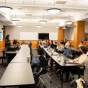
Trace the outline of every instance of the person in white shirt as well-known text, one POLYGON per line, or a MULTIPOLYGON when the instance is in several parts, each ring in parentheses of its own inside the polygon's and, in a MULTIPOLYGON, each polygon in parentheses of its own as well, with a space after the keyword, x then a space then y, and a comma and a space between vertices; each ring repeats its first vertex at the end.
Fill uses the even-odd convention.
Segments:
POLYGON ((79 47, 84 46, 83 41, 79 41, 81 42, 79 43, 78 48, 81 48, 79 47))
POLYGON ((87 53, 86 47, 82 46, 81 45, 80 50, 82 53, 83 54, 79 57, 73 60, 70 60, 67 62, 72 63, 76 63, 80 64, 80 66, 84 65, 88 58, 86 53, 87 53))
POLYGON ((69 60, 68 63, 76 63, 80 65, 78 66, 68 67, 66 70, 66 80, 68 80, 69 76, 69 72, 74 73, 76 72, 77 73, 80 75, 83 75, 84 73, 85 66, 84 66, 86 62, 88 59, 87 54, 86 56, 87 50, 85 46, 81 46, 80 49, 80 50, 82 53, 82 55, 77 58, 73 60, 69 60))

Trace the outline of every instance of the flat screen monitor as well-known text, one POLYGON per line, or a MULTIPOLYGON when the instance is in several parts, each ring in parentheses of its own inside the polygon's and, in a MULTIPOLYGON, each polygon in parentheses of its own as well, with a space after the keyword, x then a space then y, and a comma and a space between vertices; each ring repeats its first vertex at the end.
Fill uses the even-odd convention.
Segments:
POLYGON ((38 35, 38 39, 49 39, 49 33, 39 33, 38 35))

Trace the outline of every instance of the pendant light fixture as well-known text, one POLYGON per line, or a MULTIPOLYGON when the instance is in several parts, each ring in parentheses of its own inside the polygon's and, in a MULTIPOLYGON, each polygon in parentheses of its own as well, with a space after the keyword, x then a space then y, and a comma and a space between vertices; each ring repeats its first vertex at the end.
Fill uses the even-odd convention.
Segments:
POLYGON ((15 14, 15 18, 12 20, 11 20, 13 24, 15 24, 21 21, 16 18, 16 12, 15 14))
MULTIPOLYGON (((62 10, 58 8, 55 8, 49 8, 47 11, 52 14, 56 14, 60 12, 62 10)), ((54 1, 54 7, 55 7, 55 0, 54 1)))
POLYGON ((44 20, 44 13, 43 15, 43 19, 39 21, 40 23, 44 24, 48 21, 44 20))
POLYGON ((0 11, 5 12, 6 13, 11 11, 13 9, 10 7, 6 6, 6 0, 5 1, 5 6, 0 6, 0 11))
POLYGON ((42 26, 40 25, 36 25, 37 28, 40 28, 42 26))
POLYGON ((70 19, 70 14, 69 16, 69 20, 65 22, 67 25, 73 24, 72 20, 71 22, 70 19))

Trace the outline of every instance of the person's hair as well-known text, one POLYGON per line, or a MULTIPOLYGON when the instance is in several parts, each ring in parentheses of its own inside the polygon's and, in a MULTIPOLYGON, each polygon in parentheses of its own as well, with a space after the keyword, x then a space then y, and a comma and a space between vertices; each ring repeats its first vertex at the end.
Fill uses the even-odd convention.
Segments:
POLYGON ((82 44, 85 42, 81 41, 82 44))
POLYGON ((51 40, 52 45, 53 43, 53 41, 51 40))
POLYGON ((87 48, 85 46, 81 46, 80 48, 82 51, 82 52, 86 54, 87 52, 87 48))
POLYGON ((44 56, 40 56, 39 58, 40 62, 40 66, 44 68, 47 67, 48 63, 47 65, 47 61, 45 57, 44 56))
POLYGON ((9 38, 10 35, 9 34, 5 37, 8 38, 9 38))
POLYGON ((41 48, 39 48, 38 53, 40 55, 44 55, 44 50, 41 48))
POLYGON ((13 44, 17 44, 17 40, 14 39, 13 42, 13 44))

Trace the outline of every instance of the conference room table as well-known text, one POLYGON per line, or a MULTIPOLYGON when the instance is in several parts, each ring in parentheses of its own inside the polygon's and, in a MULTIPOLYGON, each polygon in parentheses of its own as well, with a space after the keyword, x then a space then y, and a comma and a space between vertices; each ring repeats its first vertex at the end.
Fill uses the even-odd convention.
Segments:
MULTIPOLYGON (((31 58, 30 57, 30 49, 27 49, 27 47, 23 48, 25 47, 23 46, 20 51, 19 51, 15 57, 15 58, 12 59, 11 63, 12 63, 16 62, 14 63, 18 62, 16 63, 20 62, 19 63, 23 62, 26 63, 27 61, 27 57, 29 57, 29 63, 31 58), (18 58, 19 58, 19 59, 18 60, 18 58)), ((29 48, 29 47, 28 46, 28 48, 29 48)))
MULTIPOLYGON (((62 71, 61 78, 62 78, 61 83, 61 88, 63 88, 63 74, 64 68, 69 66, 70 67, 75 66, 79 66, 79 64, 75 64, 74 62, 74 64, 70 63, 68 63, 69 58, 66 57, 62 54, 60 54, 56 52, 55 51, 54 49, 46 47, 48 48, 46 48, 43 46, 45 45, 38 45, 42 48, 43 48, 46 53, 50 56, 51 60, 55 61, 56 63, 62 67, 62 71)), ((51 68, 52 66, 52 61, 51 63, 51 68)))
POLYGON ((8 50, 5 48, 1 50, 2 54, 1 58, 2 60, 2 65, 4 65, 4 63, 3 59, 7 59, 6 58, 8 59, 8 63, 13 59, 11 58, 15 58, 13 57, 20 51, 18 50, 8 50))
POLYGON ((26 85, 30 85, 35 83, 34 80, 34 78, 32 72, 31 67, 29 63, 10 63, 6 69, 0 81, 0 86, 4 87, 9 86, 19 86, 26 85))
POLYGON ((18 51, 16 55, 11 61, 8 65, 2 77, 1 76, 0 85, 1 87, 16 86, 20 86, 18 87, 23 86, 29 86, 29 88, 35 84, 35 83, 32 71, 31 67, 30 62, 27 61, 27 57, 29 57, 30 60, 30 47, 29 49, 28 45, 22 45, 20 50, 18 51))

